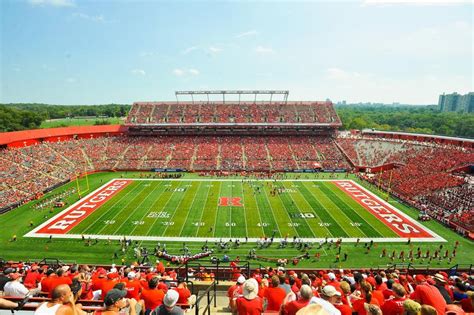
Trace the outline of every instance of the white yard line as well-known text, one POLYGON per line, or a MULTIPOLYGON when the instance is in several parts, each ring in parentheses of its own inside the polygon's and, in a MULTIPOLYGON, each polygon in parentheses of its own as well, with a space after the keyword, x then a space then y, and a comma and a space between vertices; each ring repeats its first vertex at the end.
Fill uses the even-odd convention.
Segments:
MULTIPOLYGON (((112 179, 48 220, 43 223, 23 236, 28 237, 49 238, 51 234, 37 233, 37 231, 43 228, 87 198, 88 198, 112 182, 116 180, 147 181, 171 181, 184 182, 189 181, 212 182, 242 182, 242 179, 151 179, 129 178, 122 178, 118 179, 112 179)), ((433 236, 428 238, 411 238, 412 242, 446 242, 446 240, 420 223, 367 189, 352 180, 342 179, 338 181, 349 181, 363 191, 372 197, 421 229, 423 229, 433 236)), ((201 237, 175 237, 153 236, 126 236, 132 240, 153 241, 175 241, 198 242, 208 241, 215 242, 221 239, 216 237, 211 238, 201 237)), ((410 238, 399 237, 394 238, 374 237, 372 238, 343 238, 343 242, 355 242, 359 239, 360 242, 369 242, 372 240, 378 243, 394 242, 398 243, 407 242, 410 238)), ((283 179, 278 182, 311 182, 326 181, 331 182, 339 180, 337 179, 283 179)), ((54 234, 54 238, 67 239, 82 239, 83 234, 54 234)), ((87 236, 93 237, 99 239, 107 239, 118 240, 123 238, 123 236, 117 235, 104 235, 88 234, 87 236)), ((246 181, 265 182, 273 182, 276 180, 270 179, 246 179, 246 181)), ((312 242, 318 242, 327 238, 303 238, 307 241, 312 242)), ((270 202, 265 192, 265 196, 270 206, 274 218, 281 236, 281 233, 270 202)), ((215 236, 215 228, 217 223, 218 209, 219 205, 217 203, 216 215, 214 225, 214 231, 213 235, 215 236)), ((261 239, 259 238, 249 238, 250 243, 261 239)), ((328 240, 337 241, 338 238, 328 238, 328 240)), ((274 238, 278 242, 285 238, 274 238)), ((255 200, 258 208, 260 216, 260 210, 257 200, 255 200)), ((165 205, 172 199, 173 193, 165 205)), ((147 234, 154 226, 155 220, 147 234)), ((222 185, 219 190, 219 196, 221 191, 222 185)), ((201 216, 201 222, 204 212, 204 210, 201 216)), ((123 198, 131 192, 128 192, 123 198)), ((298 235, 297 230, 293 228, 298 235)), ((292 223, 293 221, 289 218, 292 223)))
MULTIPOLYGON (((199 230, 202 226, 200 225, 203 221, 204 213, 206 210, 206 209, 202 209, 201 216, 196 230, 195 237, 197 237, 199 230)), ((205 200, 207 200, 204 203, 204 208, 206 207, 207 201, 209 196, 209 192, 210 192, 213 186, 210 186, 209 184, 205 200)))
POLYGON ((186 221, 187 222, 189 215, 190 212, 192 211, 195 200, 196 197, 202 184, 200 182, 198 186, 198 187, 191 203, 190 208, 187 212, 186 217, 180 230, 179 235, 181 235, 185 226, 186 221))
MULTIPOLYGON (((169 241, 202 242, 208 241, 211 242, 217 242, 223 239, 214 237, 210 238, 204 237, 172 237, 150 236, 127 236, 127 239, 147 241, 169 241)), ((400 243, 407 242, 409 238, 359 238, 360 242, 368 242, 373 241, 376 243, 382 243, 393 242, 400 243)), ((123 236, 117 235, 86 235, 89 237, 106 240, 107 239, 116 240, 123 239, 123 236)), ((54 239, 81 239, 83 235, 77 234, 66 234, 60 235, 54 234, 54 239)), ((432 238, 411 238, 411 242, 439 242, 439 240, 435 240, 432 238)), ((314 242, 324 241, 327 238, 304 238, 305 241, 314 242)), ((50 234, 40 234, 38 233, 33 236, 31 235, 24 235, 28 237, 49 238, 50 234)), ((352 243, 357 242, 358 238, 342 238, 344 243, 352 243)), ((262 238, 249 238, 248 242, 256 242, 262 238)), ((279 242, 285 238, 275 238, 273 242, 279 242)), ((329 238, 327 240, 336 242, 339 238, 329 238)), ((236 239, 242 239, 241 237, 236 239)))

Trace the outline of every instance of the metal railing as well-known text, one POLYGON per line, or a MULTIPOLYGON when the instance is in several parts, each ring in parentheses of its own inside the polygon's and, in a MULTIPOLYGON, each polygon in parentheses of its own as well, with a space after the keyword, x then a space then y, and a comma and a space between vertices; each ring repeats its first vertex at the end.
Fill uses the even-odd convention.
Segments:
POLYGON ((217 281, 214 280, 206 289, 205 291, 198 295, 195 305, 195 315, 199 315, 200 309, 202 304, 200 304, 204 302, 207 304, 206 305, 202 311, 202 314, 208 313, 206 314, 210 315, 211 313, 211 305, 212 301, 215 308, 217 305, 216 295, 217 287, 217 281), (204 301, 202 300, 206 297, 204 301))

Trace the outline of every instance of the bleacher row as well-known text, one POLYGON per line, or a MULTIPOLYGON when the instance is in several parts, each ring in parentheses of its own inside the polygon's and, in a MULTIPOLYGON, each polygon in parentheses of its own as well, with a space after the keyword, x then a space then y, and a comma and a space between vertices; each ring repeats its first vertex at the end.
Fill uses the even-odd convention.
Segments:
POLYGON ((420 209, 428 209, 432 215, 438 218, 457 222, 471 231, 474 226, 474 185, 467 183, 465 178, 451 174, 451 170, 474 162, 474 153, 472 149, 398 141, 338 138, 337 141, 328 137, 269 136, 261 137, 237 136, 169 136, 139 137, 120 136, 55 142, 44 142, 38 145, 0 151, 0 176, 3 180, 0 184, 0 208, 36 197, 40 193, 75 176, 79 173, 104 170, 149 170, 153 168, 177 168, 194 171, 280 171, 300 169, 351 169, 350 165, 343 153, 356 165, 372 167, 394 162, 401 166, 370 179, 376 184, 390 189, 392 193, 420 209))
POLYGON ((326 124, 341 123, 331 102, 320 102, 264 103, 252 103, 242 102, 238 104, 196 103, 157 103, 151 102, 149 103, 134 103, 128 116, 126 124, 191 123, 208 123, 239 123, 243 124, 250 123, 289 123, 293 124, 302 123, 322 123, 326 124))
POLYGON ((371 179, 367 178, 375 184, 391 190, 393 194, 442 221, 455 223, 470 231, 474 230, 474 185, 472 181, 472 176, 457 176, 450 173, 454 169, 472 164, 474 160, 474 150, 465 148, 435 145, 418 144, 409 142, 387 141, 371 139, 360 139, 340 138, 337 142, 346 154, 352 161, 354 165, 374 167, 390 163, 402 164, 397 168, 377 175, 371 179))
POLYGON ((85 172, 105 170, 149 170, 153 168, 176 168, 199 171, 213 171, 217 170, 230 171, 279 171, 296 169, 319 168, 333 169, 337 168, 348 169, 349 165, 331 137, 247 137, 227 136, 213 137, 188 136, 174 137, 169 136, 147 137, 131 137, 123 136, 53 142, 46 142, 28 147, 2 150, 0 154, 0 177, 4 179, 0 185, 0 208, 27 198, 30 198, 52 186, 58 184, 85 172))

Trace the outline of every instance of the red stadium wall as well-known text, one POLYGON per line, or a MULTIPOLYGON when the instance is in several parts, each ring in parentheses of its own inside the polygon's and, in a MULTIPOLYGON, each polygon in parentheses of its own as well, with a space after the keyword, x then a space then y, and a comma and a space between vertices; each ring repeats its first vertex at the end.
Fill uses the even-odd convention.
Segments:
POLYGON ((15 147, 21 147, 33 145, 43 141, 51 142, 55 142, 73 139, 76 138, 80 139, 85 138, 94 138, 108 136, 124 135, 128 131, 127 127, 120 125, 102 125, 98 126, 87 126, 67 127, 43 129, 38 129, 12 132, 0 133, 0 146, 15 147))

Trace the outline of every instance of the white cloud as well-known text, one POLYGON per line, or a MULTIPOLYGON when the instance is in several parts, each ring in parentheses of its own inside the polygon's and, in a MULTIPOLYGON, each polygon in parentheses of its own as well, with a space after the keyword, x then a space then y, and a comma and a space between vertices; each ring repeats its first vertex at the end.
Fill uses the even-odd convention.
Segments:
POLYGON ((73 83, 77 82, 77 79, 73 77, 70 77, 66 79, 66 82, 69 83, 73 83))
POLYGON ((269 54, 273 54, 276 52, 270 47, 257 46, 255 50, 256 52, 257 53, 263 55, 269 54))
POLYGON ((468 0, 363 0, 361 6, 384 6, 401 5, 420 6, 443 5, 451 5, 468 4, 471 2, 468 0))
POLYGON ((95 22, 104 23, 109 21, 105 19, 103 15, 92 16, 87 14, 81 13, 74 13, 73 15, 82 19, 89 20, 95 22))
POLYGON ((142 69, 135 69, 131 70, 131 73, 135 75, 145 76, 146 74, 146 72, 142 69))
POLYGON ((75 4, 74 0, 29 0, 29 2, 31 5, 38 6, 46 6, 65 7, 73 7, 76 5, 75 4))
POLYGON ((252 36, 255 36, 259 34, 256 30, 252 30, 250 31, 244 32, 236 35, 235 38, 240 38, 252 36))
POLYGON ((183 50, 181 53, 185 55, 188 54, 193 51, 197 50, 199 48, 196 46, 193 46, 189 47, 183 50))
POLYGON ((172 71, 174 75, 180 77, 184 75, 185 73, 185 71, 181 69, 175 69, 172 71))
POLYGON ((177 68, 172 71, 173 75, 179 77, 196 76, 200 74, 200 71, 194 68, 187 69, 183 69, 177 68))
POLYGON ((210 45, 209 50, 212 54, 217 54, 223 51, 223 49, 218 47, 212 46, 211 47, 210 45))

